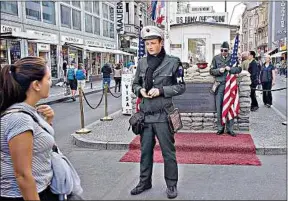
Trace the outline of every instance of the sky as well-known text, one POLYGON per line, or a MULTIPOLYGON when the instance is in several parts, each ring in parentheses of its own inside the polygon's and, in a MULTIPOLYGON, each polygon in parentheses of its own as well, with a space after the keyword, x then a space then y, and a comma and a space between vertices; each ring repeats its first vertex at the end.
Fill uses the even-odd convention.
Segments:
MULTIPOLYGON (((241 2, 227 2, 228 21, 229 24, 229 22, 232 14, 233 8, 235 5, 235 9, 232 17, 231 24, 233 25, 237 25, 237 20, 239 16, 241 16, 245 8, 245 5, 242 4, 238 5, 236 5, 240 3, 241 2)), ((213 8, 215 11, 216 12, 224 12, 225 10, 225 5, 224 1, 220 2, 192 2, 191 0, 190 5, 193 6, 213 6, 213 8)))

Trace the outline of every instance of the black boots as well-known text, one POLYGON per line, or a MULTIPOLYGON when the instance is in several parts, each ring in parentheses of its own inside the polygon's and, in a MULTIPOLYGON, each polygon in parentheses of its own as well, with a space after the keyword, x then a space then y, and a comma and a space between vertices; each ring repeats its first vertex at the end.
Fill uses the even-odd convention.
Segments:
POLYGON ((137 186, 132 190, 131 189, 131 193, 130 191, 131 195, 137 195, 147 190, 152 188, 152 184, 150 183, 143 183, 139 182, 137 186))
POLYGON ((232 136, 235 137, 236 137, 236 133, 233 131, 228 131, 227 133, 232 136))
POLYGON ((224 129, 220 130, 218 130, 216 134, 218 135, 222 135, 224 133, 224 129))
POLYGON ((178 193, 177 192, 177 187, 175 186, 171 186, 173 187, 167 187, 166 191, 167 195, 167 196, 169 199, 173 199, 176 198, 178 193))

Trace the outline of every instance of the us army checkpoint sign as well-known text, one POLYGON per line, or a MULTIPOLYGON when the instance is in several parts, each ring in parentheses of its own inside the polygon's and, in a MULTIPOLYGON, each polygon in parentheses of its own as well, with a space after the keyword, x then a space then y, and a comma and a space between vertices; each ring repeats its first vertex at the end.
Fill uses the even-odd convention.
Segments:
POLYGON ((130 74, 122 74, 121 86, 122 94, 122 114, 124 114, 131 115, 132 113, 132 96, 131 98, 132 89, 133 75, 132 73, 130 74))

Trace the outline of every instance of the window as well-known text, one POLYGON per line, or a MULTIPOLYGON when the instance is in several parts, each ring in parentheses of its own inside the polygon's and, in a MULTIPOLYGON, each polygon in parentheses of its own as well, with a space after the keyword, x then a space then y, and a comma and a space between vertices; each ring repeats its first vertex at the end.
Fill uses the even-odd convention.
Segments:
POLYGON ((26 18, 36 20, 41 21, 41 5, 39 1, 28 1, 24 4, 26 4, 26 18))
POLYGON ((67 4, 70 4, 70 1, 60 1, 67 4))
POLYGON ((80 11, 73 9, 72 10, 72 15, 73 29, 80 30, 81 30, 81 11, 80 11))
POLYGON ((63 27, 67 27, 71 28, 71 8, 70 8, 66 6, 61 5, 61 24, 63 27))
POLYGON ((85 11, 91 12, 92 14, 92 2, 90 1, 85 1, 85 11))
POLYGON ((252 38, 253 38, 253 30, 251 28, 249 31, 249 37, 252 38))
POLYGON ((99 1, 94 1, 93 4, 93 13, 98 14, 96 15, 100 15, 100 9, 99 11, 100 6, 99 5, 99 1))
POLYGON ((81 4, 80 1, 72 1, 72 5, 76 7, 81 8, 81 4))
POLYGON ((109 37, 110 36, 109 33, 109 22, 104 20, 103 21, 103 36, 105 37, 109 37))
POLYGON ((110 16, 110 20, 114 22, 114 8, 113 7, 109 7, 109 9, 110 13, 109 11, 110 16))
POLYGON ((110 38, 114 38, 114 23, 110 23, 110 38))
POLYGON ((17 1, 1 1, 1 13, 4 12, 2 13, 6 13, 14 15, 18 15, 18 5, 17 1))
POLYGON ((43 21, 47 23, 54 24, 55 24, 55 3, 51 1, 43 1, 42 4, 43 7, 42 8, 43 21))
POLYGON ((109 19, 109 14, 108 5, 104 4, 102 4, 102 8, 103 18, 108 19, 109 19))
POLYGON ((89 33, 93 33, 92 18, 92 16, 87 14, 85 14, 85 31, 89 33))
POLYGON ((100 19, 96 17, 94 17, 94 34, 100 35, 100 19))

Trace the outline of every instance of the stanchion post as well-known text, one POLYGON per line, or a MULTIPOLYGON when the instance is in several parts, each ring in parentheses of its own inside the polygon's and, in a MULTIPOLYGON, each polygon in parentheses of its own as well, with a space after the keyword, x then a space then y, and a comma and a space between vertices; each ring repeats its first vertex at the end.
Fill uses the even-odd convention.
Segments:
POLYGON ((79 86, 79 95, 80 111, 80 115, 81 125, 81 129, 75 132, 78 134, 86 134, 91 132, 91 130, 90 130, 86 128, 85 129, 84 116, 83 100, 83 92, 81 86, 79 86))
POLYGON ((108 86, 107 82, 105 82, 104 87, 104 96, 105 100, 104 111, 104 117, 99 120, 104 121, 112 121, 113 119, 113 118, 108 116, 108 100, 107 96, 108 92, 108 86))

